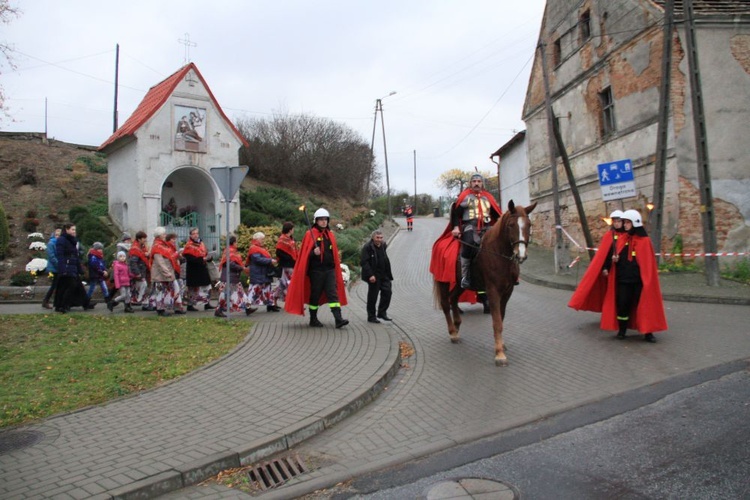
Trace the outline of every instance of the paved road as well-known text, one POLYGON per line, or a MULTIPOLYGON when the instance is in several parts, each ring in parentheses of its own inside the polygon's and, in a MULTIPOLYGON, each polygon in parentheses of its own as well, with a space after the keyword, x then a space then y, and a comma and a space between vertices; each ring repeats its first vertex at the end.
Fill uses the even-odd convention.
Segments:
MULTIPOLYGON (((403 366, 384 393, 371 404, 334 427, 294 448, 302 457, 319 467, 258 498, 293 498, 372 471, 408 461, 609 398, 699 370, 750 357, 750 338, 747 327, 750 310, 744 306, 667 302, 666 307, 670 330, 658 335, 659 342, 653 345, 641 341, 638 335, 621 342, 598 330, 598 316, 567 309, 570 292, 523 283, 517 288, 509 304, 506 331, 510 365, 505 368, 494 367, 490 317, 482 314, 481 306, 466 307, 461 344, 450 344, 442 314, 433 308, 428 262, 430 246, 444 226, 443 219, 418 219, 413 232, 401 232, 388 248, 395 274, 395 298, 389 314, 395 322, 373 327, 380 334, 394 333, 414 347, 415 355, 403 361, 403 366)), ((214 486, 194 488, 180 492, 183 498, 210 496, 243 496, 214 486)), ((352 301, 365 302, 366 288, 360 285, 352 290, 352 301)))

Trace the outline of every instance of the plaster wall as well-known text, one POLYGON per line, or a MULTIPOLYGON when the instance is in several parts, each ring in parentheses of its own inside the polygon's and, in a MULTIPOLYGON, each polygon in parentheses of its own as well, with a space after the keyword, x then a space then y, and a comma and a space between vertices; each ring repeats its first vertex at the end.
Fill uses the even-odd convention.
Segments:
POLYGON ((516 204, 526 206, 530 204, 530 199, 528 177, 528 162, 526 142, 524 138, 507 150, 500 161, 500 173, 501 199, 498 200, 503 211, 511 199, 516 204))

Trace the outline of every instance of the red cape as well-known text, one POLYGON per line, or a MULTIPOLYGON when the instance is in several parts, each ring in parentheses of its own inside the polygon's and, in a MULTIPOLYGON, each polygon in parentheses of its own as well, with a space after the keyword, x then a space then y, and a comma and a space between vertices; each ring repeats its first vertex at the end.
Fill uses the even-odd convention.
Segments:
MULTIPOLYGON (((433 245, 429 270, 433 275, 435 281, 449 283, 450 290, 455 287, 457 280, 457 262, 460 251, 460 240, 452 235, 452 221, 449 220, 447 227, 433 245)), ((470 290, 466 290, 459 296, 459 302, 467 302, 473 304, 477 302, 477 292, 470 290)), ((496 210, 498 214, 503 214, 499 206, 493 196, 487 191, 481 192, 486 196, 492 207, 496 210)), ((472 191, 466 188, 458 197, 451 208, 451 214, 453 211, 453 207, 457 206, 472 191)))
MULTIPOLYGON (((321 232, 316 227, 305 232, 294 269, 287 293, 286 301, 284 305, 285 311, 292 314, 304 315, 304 309, 310 297, 310 282, 308 274, 309 256, 313 249, 315 240, 321 232), (313 239, 312 232, 316 233, 313 239)), ((332 245, 335 268, 335 274, 339 303, 343 306, 347 305, 346 291, 340 266, 340 258, 334 233, 328 229, 327 233, 332 245)), ((328 303, 328 299, 324 291, 319 301, 319 306, 328 303)))
MULTIPOLYGON (((667 326, 654 251, 649 236, 626 235, 621 232, 617 242, 617 250, 621 249, 625 242, 629 242, 630 252, 634 252, 639 265, 643 288, 637 306, 629 315, 628 328, 634 329, 643 334, 667 330, 667 326)), ((615 297, 616 267, 612 266, 608 278, 604 278, 600 273, 607 254, 611 249, 612 235, 605 249, 606 234, 594 259, 568 305, 577 310, 601 311, 600 327, 604 330, 617 331, 619 327, 617 317, 615 297), (602 293, 602 282, 604 286, 602 293)))

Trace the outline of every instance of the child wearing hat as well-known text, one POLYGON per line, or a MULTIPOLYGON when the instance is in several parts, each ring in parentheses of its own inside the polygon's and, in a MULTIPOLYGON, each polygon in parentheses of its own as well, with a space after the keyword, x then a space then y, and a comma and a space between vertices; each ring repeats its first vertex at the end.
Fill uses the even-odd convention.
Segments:
POLYGON ((92 296, 96 288, 97 284, 101 289, 105 302, 109 302, 109 293, 106 282, 106 279, 108 275, 107 268, 103 253, 103 244, 100 242, 95 242, 92 246, 88 253, 89 288, 87 295, 89 300, 92 296))
POLYGON ((131 305, 131 286, 128 262, 127 261, 127 253, 123 251, 119 251, 116 256, 116 259, 113 265, 113 271, 115 287, 119 292, 117 297, 113 298, 107 305, 111 313, 116 305, 120 303, 124 303, 125 313, 133 313, 134 311, 131 305))

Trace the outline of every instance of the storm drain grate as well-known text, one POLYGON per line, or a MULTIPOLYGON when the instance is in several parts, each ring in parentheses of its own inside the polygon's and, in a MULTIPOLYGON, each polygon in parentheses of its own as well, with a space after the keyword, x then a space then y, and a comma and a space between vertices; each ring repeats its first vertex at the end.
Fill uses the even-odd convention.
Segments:
POLYGON ((32 431, 17 431, 5 432, 0 434, 0 455, 1 455, 32 446, 38 443, 45 437, 44 433, 36 431, 32 431))
POLYGON ((306 466, 299 456, 293 455, 276 459, 259 464, 248 471, 249 480, 256 484, 262 490, 267 490, 278 486, 308 471, 306 466))

